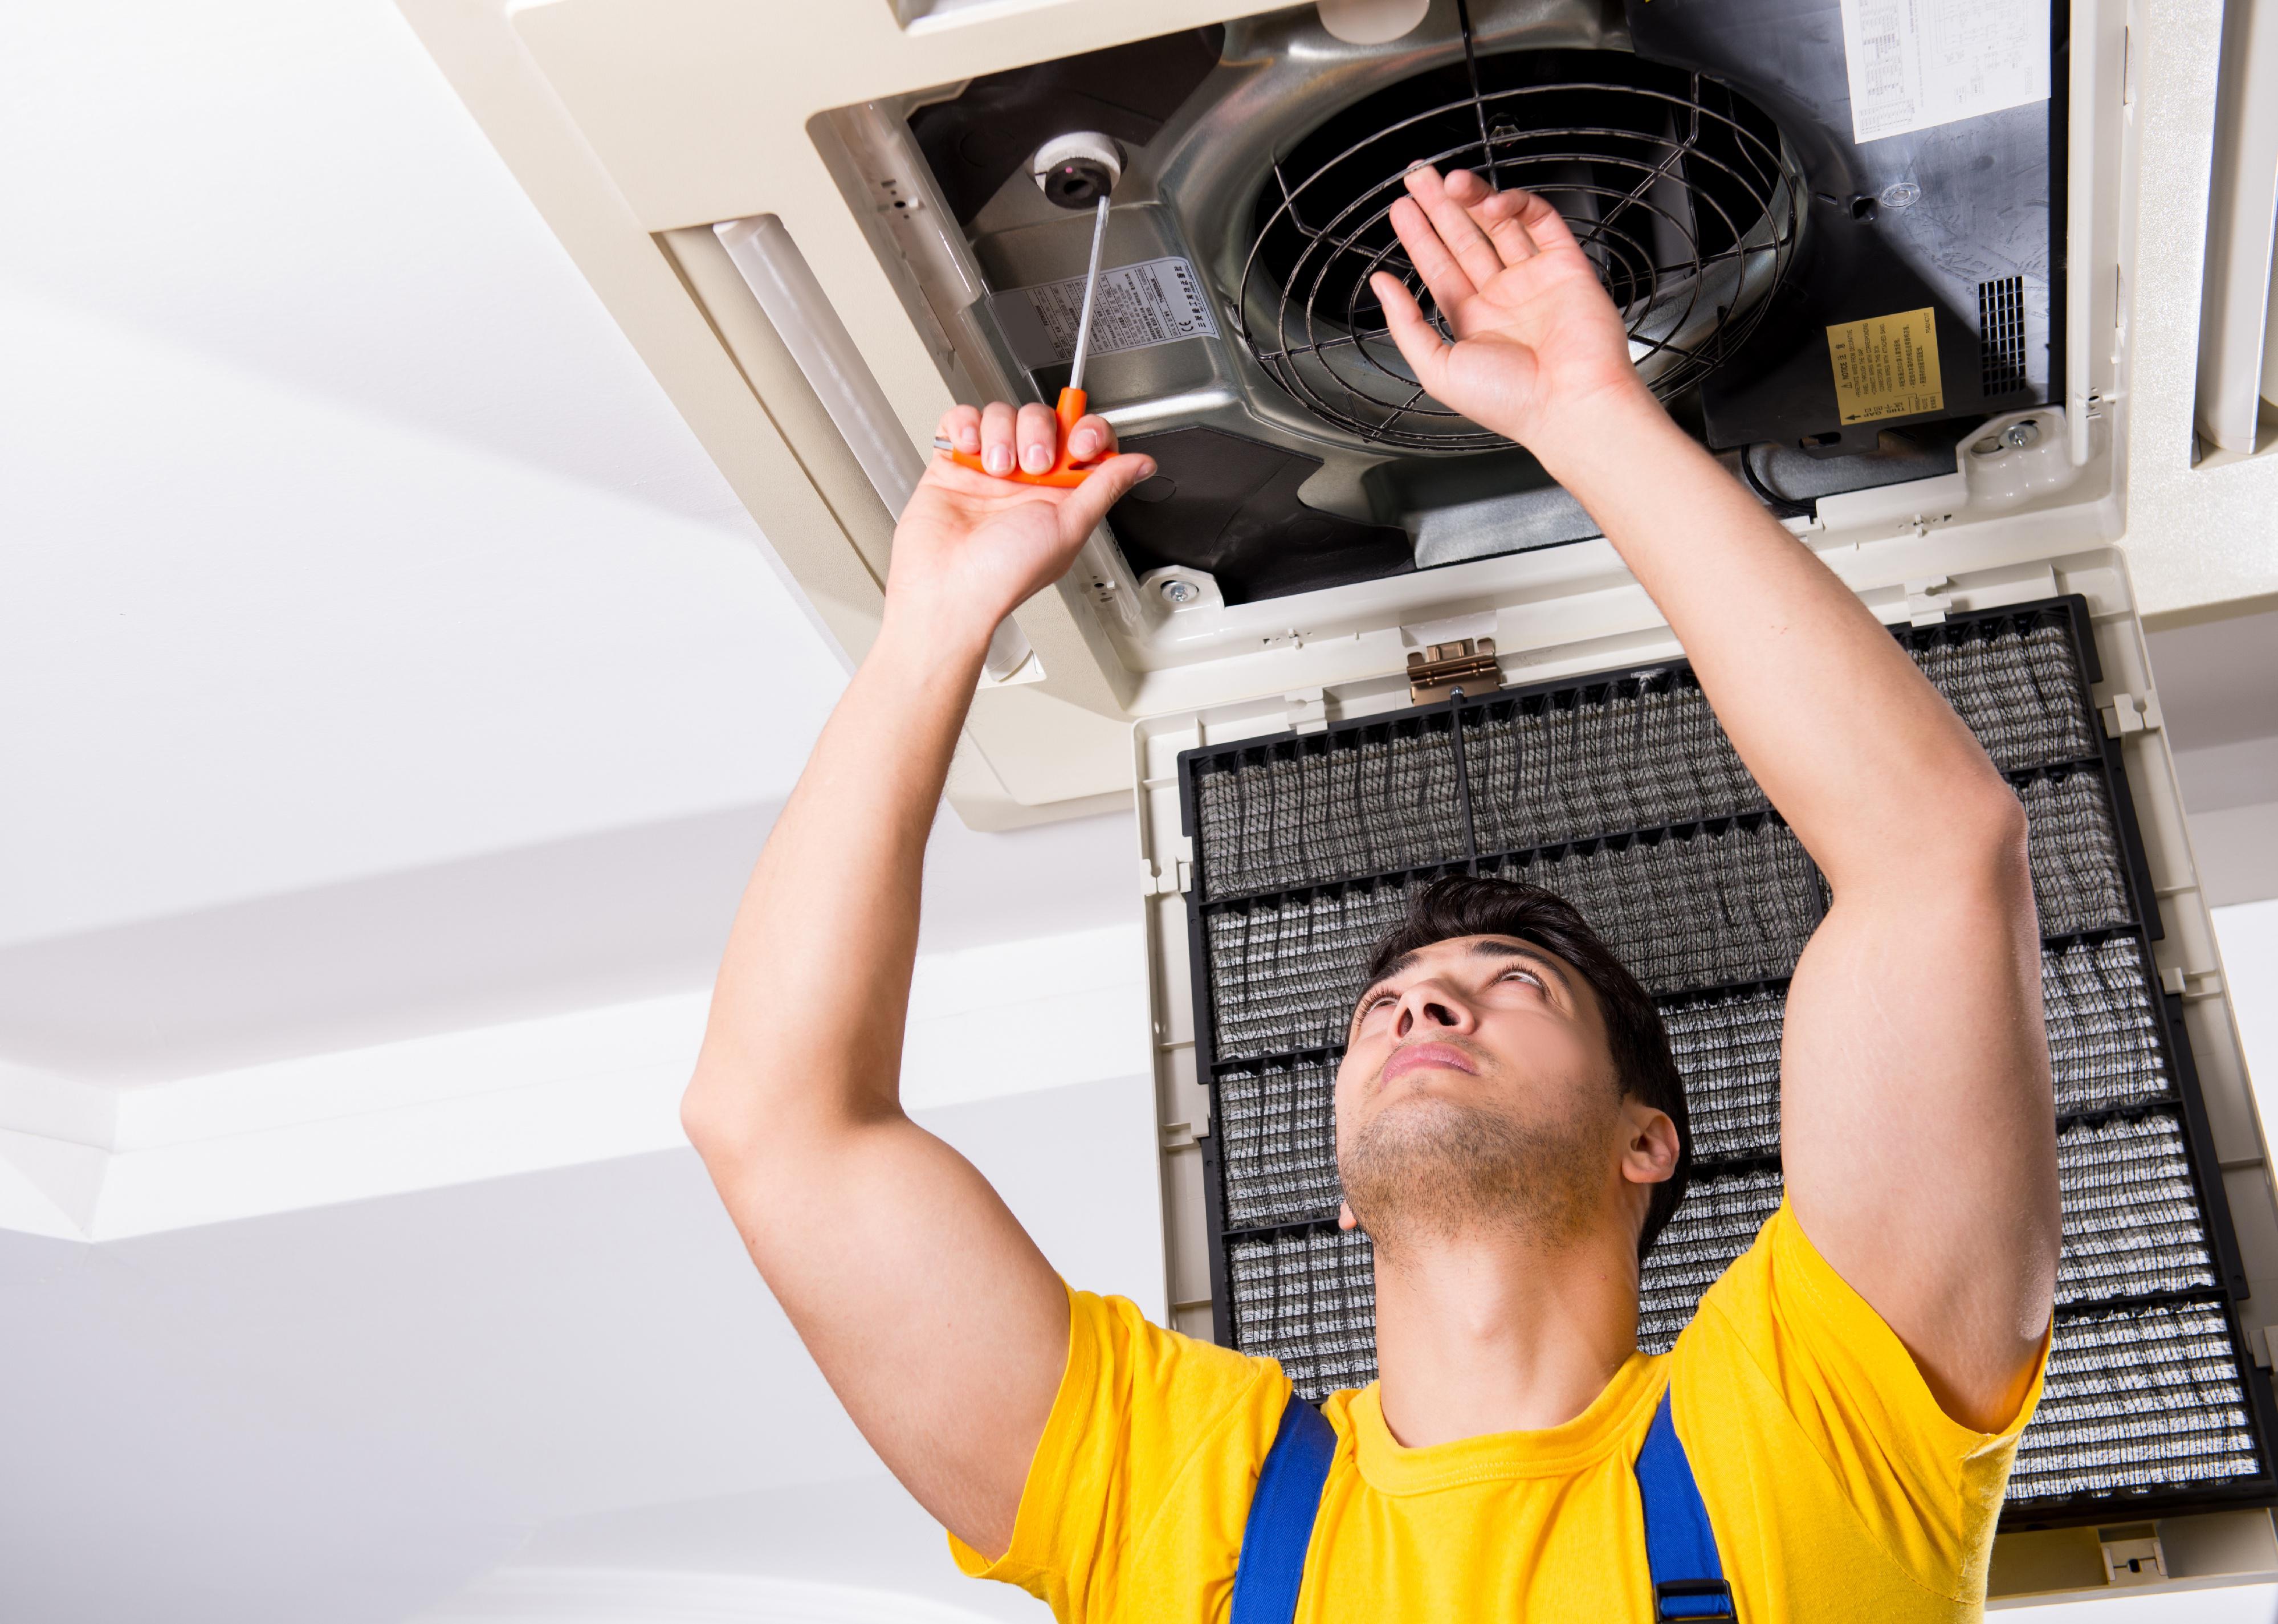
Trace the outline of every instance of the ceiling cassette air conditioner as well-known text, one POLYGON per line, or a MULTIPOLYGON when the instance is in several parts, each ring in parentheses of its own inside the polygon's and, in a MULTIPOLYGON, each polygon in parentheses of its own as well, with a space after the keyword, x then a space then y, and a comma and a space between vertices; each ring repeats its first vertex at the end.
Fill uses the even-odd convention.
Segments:
MULTIPOLYGON (((985 828, 1138 804, 1150 950, 1170 1300, 1183 1328, 1241 1342, 1286 1287, 1335 1336, 1287 1351, 1311 1383, 1362 1373, 1365 1316, 1334 1258, 1302 1258, 1320 1171, 1304 1090, 1329 1051, 1224 977, 1234 934, 1303 917, 1326 946, 1399 884, 1449 865, 1518 865, 1638 929, 1724 1139, 1686 1244, 1709 1260, 1777 1186, 1764 1134, 1777 1094, 1761 1056, 1817 882, 1740 779, 1719 804, 1678 804, 1650 782, 1599 786, 1621 805, 1499 781, 1492 735, 1583 721, 1609 705, 1682 721, 1682 651, 1594 525, 1526 455, 1420 393, 1382 339, 1366 271, 1404 273, 1382 211, 1408 164, 1463 164, 1541 191, 1570 218, 1629 325, 1633 358, 1672 412, 1961 695, 2060 634, 2076 701, 2045 737, 1998 704, 1984 722, 2062 877, 2044 900, 2052 1043, 2067 1044, 2067 1199, 2116 1243, 2068 1260, 2065 1379, 2086 1392, 2112 1368, 2164 1370, 2198 1398, 2076 1416, 2105 1451, 2036 1455, 2012 1524, 2156 1511, 2172 1567, 2194 1515, 2266 1496, 2273 1430, 2254 1337, 2278 1312, 2278 1211, 2152 688, 2123 545, 2148 557, 2123 499, 2167 466, 2130 445, 2137 257, 2138 78, 2127 0, 1984 0, 1959 42, 1924 9, 1826 0, 1346 0, 1323 5, 989 0, 399 0, 454 83, 752 512, 819 618, 851 658, 875 637, 893 516, 942 410, 956 400, 1051 399, 1064 379, 1097 187, 1112 185, 1089 394, 1164 470, 1113 512, 1066 580, 1022 606, 994 650, 949 787, 965 820, 985 828), (1700 944, 1623 911, 1629 864, 1761 892, 1762 942, 1700 944), (1365 860, 1308 867, 1302 828, 1259 844, 1280 786, 1362 759, 1387 769, 1352 804, 1365 860), (1451 808, 1452 772, 1477 771, 1479 797, 1451 808), (2135 1199, 2152 1186, 2181 1192, 2166 1217, 2135 1199)), ((2247 583, 2236 548, 2197 524, 2190 568, 2247 583)), ((1647 1335, 1667 1335, 1690 1308, 1678 1277, 1658 1281, 1647 1335)), ((2161 420, 2187 459, 2189 400, 2161 420)), ((1291 986, 1298 1015, 1342 989, 1291 986)))
POLYGON ((2111 400, 2125 359, 2108 343, 2117 286, 2082 268, 2117 258, 2125 170, 2089 98, 2119 95, 2124 5, 2003 0, 1986 13, 1968 84, 1938 70, 1952 51, 1901 27, 1900 72, 1864 80, 1842 0, 1460 0, 1356 8, 1057 5, 808 7, 686 0, 663 13, 609 0, 552 0, 494 15, 481 0, 406 1, 850 656, 873 635, 891 522, 940 411, 956 399, 1052 399, 1066 377, 1097 187, 1112 179, 1089 396, 1162 470, 1113 512, 1065 581, 1021 607, 994 652, 951 791, 968 822, 993 827, 1128 804, 1128 726, 1141 716, 1370 681, 1465 639, 1514 670, 1547 647, 1638 631, 1657 619, 1590 519, 1526 454, 1421 392, 1385 338, 1365 278, 1377 267, 1407 276, 1385 212, 1409 164, 1464 165, 1542 193, 1567 216, 1628 324, 1633 356, 1674 416, 1862 589, 2113 537, 2122 456, 2111 400))

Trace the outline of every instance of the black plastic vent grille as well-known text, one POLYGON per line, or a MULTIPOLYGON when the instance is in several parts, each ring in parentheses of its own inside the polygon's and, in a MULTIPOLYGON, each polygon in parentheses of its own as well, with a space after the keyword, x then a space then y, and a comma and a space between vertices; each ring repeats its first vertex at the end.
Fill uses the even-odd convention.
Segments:
POLYGON ((1988 400, 2024 389, 2029 383, 2022 277, 2012 276, 1982 282, 1978 286, 1982 394, 1988 400))
MULTIPOLYGON (((1279 1360, 1308 1399, 1374 1376, 1372 1256, 1365 1236, 1338 1231, 1333 1085, 1366 948, 1403 912, 1413 886, 1464 871, 1525 879, 1571 899, 1656 996, 1687 1086, 1696 1152, 1693 1186, 1647 1263, 1639 1346, 1664 1350, 1780 1200, 1778 1052, 1789 972, 1826 904, 1820 876, 1738 760, 1686 667, 1611 673, 1184 754, 1180 771, 1196 856, 1189 908, 1199 1062, 1213 1092, 1212 1132, 1204 1139, 1219 1339, 1279 1360)), ((2008 776, 2028 813, 2068 1233, 2047 1393, 2019 1455, 2009 1498, 2036 1522, 2269 1496, 2264 1441, 2278 1430, 2267 1384, 2251 1376, 2227 1302, 2244 1287, 2175 1002, 2160 992, 2148 946, 2160 931, 2124 774, 2088 700, 2097 674, 2084 604, 2065 599, 1896 633, 2008 776)))

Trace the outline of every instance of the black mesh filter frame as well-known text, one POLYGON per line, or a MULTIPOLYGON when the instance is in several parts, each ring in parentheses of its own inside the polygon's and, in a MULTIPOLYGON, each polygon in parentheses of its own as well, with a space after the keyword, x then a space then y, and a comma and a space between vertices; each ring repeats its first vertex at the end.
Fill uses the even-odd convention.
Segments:
MULTIPOLYGON (((1708 718, 1687 667, 1676 664, 1579 677, 1181 755, 1182 814, 1195 847, 1188 910, 1199 1072, 1212 1089, 1212 1132, 1201 1135, 1217 1339, 1280 1358, 1308 1398, 1373 1376, 1366 1238, 1337 1234, 1330 1094, 1361 949, 1417 884, 1444 873, 1504 873, 1562 888, 1561 872, 1635 874, 1630 895, 1687 907, 1726 865, 1687 857, 1728 850, 1734 836, 1793 844, 1708 718), (1245 991, 1223 1044, 1212 920, 1315 909, 1349 926, 1306 938, 1294 965, 1310 988, 1276 1018, 1245 991), (1568 751, 1568 772, 1594 776, 1617 746, 1628 787, 1559 791, 1532 751, 1568 751), (1620 829, 1620 819, 1668 819, 1689 807, 1720 815, 1620 829)), ((2099 675, 2086 604, 2070 597, 1893 631, 1972 728, 2029 808, 2068 1235, 2046 1414, 2030 1429, 2002 1526, 2029 1528, 2278 1499, 2269 1461, 2278 1414, 2228 1306, 2247 1290, 2177 1000, 2160 987, 2150 948, 2161 929, 2117 743, 2098 725, 2088 690, 2099 675), (2091 1455, 2068 1473, 2057 1429, 2091 1455), (2140 1346, 2141 1369, 2110 1362, 2140 1346)), ((1647 1267, 1640 1344, 1667 1346, 1699 1294, 1778 1201, 1777 1033, 1793 956, 1817 916, 1791 920, 1793 903, 1723 926, 1743 940, 1724 960, 1686 961, 1650 981, 1685 1073, 1697 1133, 1694 1186, 1647 1267)), ((1575 898, 1596 923, 1607 899, 1586 885, 1575 898)), ((1798 846, 1815 906, 1824 893, 1798 846)))
POLYGON ((1489 83, 1510 58, 1475 55, 1468 12, 1459 3, 1464 52, 1459 93, 1414 111, 1399 86, 1361 104, 1372 110, 1393 95, 1388 121, 1303 173, 1274 162, 1235 301, 1241 340, 1273 379, 1317 418, 1372 443, 1430 451, 1502 449, 1512 443, 1430 398, 1396 351, 1367 279, 1380 269, 1401 278, 1444 334, 1448 326, 1393 234, 1387 218, 1416 164, 1475 170, 1498 187, 1532 189, 1560 210, 1624 317, 1640 370, 1663 400, 1695 385, 1744 347, 1789 273, 1806 216, 1808 187, 1770 121, 1720 81, 1613 51, 1554 53, 1559 62, 1594 57, 1599 71, 1542 82, 1489 83))

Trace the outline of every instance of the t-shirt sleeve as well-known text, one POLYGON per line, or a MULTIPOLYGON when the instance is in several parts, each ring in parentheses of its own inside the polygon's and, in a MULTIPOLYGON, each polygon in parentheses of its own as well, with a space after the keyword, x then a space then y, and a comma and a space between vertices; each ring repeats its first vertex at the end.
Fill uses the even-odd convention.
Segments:
POLYGON ((1061 1384, 1028 1473, 1009 1549, 995 1561, 950 1535, 952 1555, 963 1573, 1015 1583, 1049 1604, 1062 1622, 1157 1616, 1166 1604, 1183 1616, 1207 1616, 1220 1579, 1229 1587, 1251 1486, 1278 1425, 1290 1386, 1276 1362, 1242 1355, 1153 1325, 1128 1300, 1070 1290, 1070 1346, 1061 1384))
POLYGON ((1755 1389, 1831 1473, 1869 1536, 1923 1586, 1947 1596, 1981 1595, 1991 1544, 2017 1439, 2037 1405, 2047 1344, 2016 1414, 1998 1432, 1982 1433, 1947 1416, 1898 1335, 1818 1252, 1785 1199, 1750 1248, 1703 1297, 1700 1312, 1679 1342, 1676 1391, 1682 1432, 1688 1385, 1705 1399, 1719 1386, 1717 1365, 1744 1367, 1730 1373, 1734 1386, 1755 1389), (1704 1367, 1701 1382, 1690 1382, 1686 1364, 1704 1367))

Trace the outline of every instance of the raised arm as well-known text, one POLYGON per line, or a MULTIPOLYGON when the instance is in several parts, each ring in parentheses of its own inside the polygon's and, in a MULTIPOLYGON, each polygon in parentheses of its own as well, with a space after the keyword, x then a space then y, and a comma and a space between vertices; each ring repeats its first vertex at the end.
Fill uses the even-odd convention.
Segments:
MULTIPOLYGON (((682 1118, 759 1269, 851 1415, 890 1468, 943 1525, 983 1553, 1007 1548, 1028 1467, 1052 1406, 1068 1344, 1067 1303, 1059 1278, 993 1190, 961 1155, 909 1120, 898 1100, 898 1071, 917 932, 922 854, 991 631, 1019 602, 1057 579, 1113 500, 1153 469, 1145 458, 1124 455, 1073 490, 1019 486, 935 459, 897 528, 881 634, 837 705, 762 853, 735 921, 682 1118)), ((952 410, 943 431, 984 457, 1051 459, 1056 427, 1047 409, 952 410)), ((1112 430, 1092 416, 1070 431, 1079 459, 1112 445, 1112 430)))
POLYGON ((1542 200, 1426 170, 1413 174, 1392 221, 1458 342, 1446 345, 1393 277, 1374 280, 1396 342, 1433 396, 1525 444, 1592 515, 1671 624, 1739 754, 1828 879, 1833 905, 1803 954, 1790 987, 1783 1056, 1782 1150, 1789 1200, 1813 1244, 1904 1340, 1946 1413, 1981 1430, 2004 1424, 2022 1401, 2048 1320, 2060 1237, 2050 1080, 2040 1006, 2038 943, 2021 804, 1960 720, 1857 599, 1662 411, 1632 367, 1622 323, 1571 232, 1542 200))

